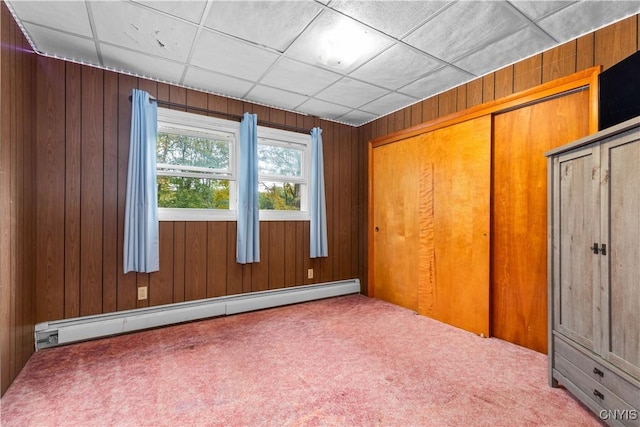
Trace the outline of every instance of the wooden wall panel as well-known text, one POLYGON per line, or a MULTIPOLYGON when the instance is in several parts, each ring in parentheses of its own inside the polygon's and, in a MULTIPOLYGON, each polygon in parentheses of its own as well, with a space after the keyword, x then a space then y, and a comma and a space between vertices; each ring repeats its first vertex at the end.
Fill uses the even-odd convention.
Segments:
POLYGON ((285 275, 285 248, 284 223, 281 221, 268 222, 268 244, 269 256, 268 260, 269 282, 269 289, 276 289, 284 287, 285 275))
POLYGON ((542 84, 553 80, 576 72, 577 52, 577 41, 574 40, 547 51, 542 54, 542 84))
POLYGON ((102 313, 102 231, 103 209, 103 155, 104 151, 103 136, 103 71, 95 68, 84 67, 82 71, 82 91, 81 95, 82 109, 82 123, 81 127, 82 145, 80 198, 80 225, 81 229, 80 244, 81 248, 80 261, 80 315, 90 315, 102 313))
POLYGON ((595 33, 595 47, 594 49, 595 63, 603 66, 604 71, 638 50, 637 35, 637 16, 633 16, 626 19, 601 29, 595 33))
POLYGON ((226 269, 227 261, 227 252, 226 248, 227 236, 227 229, 228 227, 226 222, 208 222, 208 258, 207 262, 209 267, 208 269, 207 292, 207 297, 225 296, 226 292, 227 273, 226 269))
POLYGON ((186 246, 186 225, 184 221, 179 221, 173 223, 173 241, 174 245, 173 254, 173 302, 180 302, 185 301, 185 268, 186 246))
POLYGON ((207 276, 207 255, 206 257, 208 232, 207 230, 207 222, 197 221, 186 222, 185 231, 185 237, 186 245, 185 249, 187 256, 185 256, 185 301, 194 300, 206 298, 207 276))
POLYGON ((297 263, 296 256, 296 230, 297 222, 287 221, 283 223, 284 240, 283 255, 282 257, 284 262, 284 276, 283 285, 286 287, 294 286, 296 283, 296 267, 297 263))
POLYGON ((438 117, 442 117, 457 111, 457 92, 456 88, 450 90, 437 95, 438 99, 438 117))
POLYGON ((596 65, 594 61, 594 47, 595 33, 591 33, 580 37, 576 41, 577 46, 576 63, 576 71, 584 70, 592 67, 596 65))
MULTIPOLYGON (((6 6, 3 2, 0 6, 0 194, 0 395, 4 394, 34 351, 33 330, 35 322, 35 308, 36 244, 35 213, 36 183, 32 175, 36 169, 35 158, 36 107, 34 94, 38 83, 35 79, 36 58, 6 6)), ((50 111, 46 107, 39 112, 50 111)), ((49 290, 56 291, 55 287, 49 290)))
POLYGON ((149 298, 149 305, 158 305, 169 304, 173 302, 173 287, 174 265, 173 261, 174 253, 174 232, 174 227, 172 222, 163 222, 159 223, 159 261, 160 267, 159 271, 150 274, 148 294, 149 298))
MULTIPOLYGON (((422 106, 422 118, 423 122, 429 121, 439 117, 438 113, 439 109, 439 98, 436 96, 425 100, 421 102, 422 106)), ((383 136, 384 134, 375 135, 375 133, 372 138, 379 136, 383 136)))
POLYGON ((65 127, 64 106, 65 94, 65 64, 61 61, 52 61, 43 57, 38 57, 37 92, 37 131, 36 138, 38 147, 36 160, 37 170, 36 196, 38 205, 36 211, 36 256, 38 260, 36 275, 37 290, 36 309, 36 322, 64 318, 64 265, 65 241, 63 220, 65 216, 64 209, 65 181, 65 127))
POLYGON ((513 84, 514 92, 519 92, 540 85, 542 82, 542 54, 539 54, 514 64, 514 80, 513 84))
POLYGON ((104 91, 103 95, 104 107, 104 116, 103 139, 104 146, 103 157, 103 220, 102 239, 103 243, 102 260, 102 311, 111 312, 117 310, 117 302, 118 240, 117 236, 118 224, 117 218, 118 194, 118 74, 111 72, 104 72, 104 91))
POLYGON ((483 81, 482 77, 467 83, 467 99, 466 108, 470 108, 474 106, 482 104, 483 100, 483 81))
POLYGON ((492 101, 496 99, 495 92, 495 73, 492 73, 482 77, 483 85, 483 103, 492 101))
POLYGON ((65 129, 66 133, 65 184, 65 222, 64 226, 65 234, 65 295, 64 293, 65 303, 64 309, 66 317, 76 317, 80 315, 80 262, 81 244, 80 240, 81 232, 80 226, 81 222, 80 191, 81 179, 81 143, 82 139, 81 130, 81 77, 82 67, 77 64, 66 64, 66 107, 65 114, 66 120, 65 129))
POLYGON ((514 93, 513 84, 513 74, 514 66, 509 66, 495 72, 494 89, 494 93, 495 99, 503 98, 514 93))

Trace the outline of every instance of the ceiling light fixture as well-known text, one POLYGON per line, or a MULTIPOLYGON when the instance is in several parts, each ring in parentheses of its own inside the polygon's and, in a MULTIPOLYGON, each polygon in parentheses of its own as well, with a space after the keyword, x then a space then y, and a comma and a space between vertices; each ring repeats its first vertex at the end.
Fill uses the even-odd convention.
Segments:
POLYGON ((323 37, 319 40, 319 53, 318 58, 320 63, 333 68, 346 69, 358 60, 363 54, 369 50, 371 43, 367 29, 351 21, 344 21, 340 22, 334 27, 325 33, 323 37))

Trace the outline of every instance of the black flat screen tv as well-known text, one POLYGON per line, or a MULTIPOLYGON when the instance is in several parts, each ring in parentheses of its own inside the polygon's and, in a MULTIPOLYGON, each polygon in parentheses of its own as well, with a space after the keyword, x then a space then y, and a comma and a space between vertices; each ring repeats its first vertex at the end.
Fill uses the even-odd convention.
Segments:
POLYGON ((635 117, 640 115, 640 51, 639 51, 604 71, 599 76, 599 129, 601 130, 635 117))

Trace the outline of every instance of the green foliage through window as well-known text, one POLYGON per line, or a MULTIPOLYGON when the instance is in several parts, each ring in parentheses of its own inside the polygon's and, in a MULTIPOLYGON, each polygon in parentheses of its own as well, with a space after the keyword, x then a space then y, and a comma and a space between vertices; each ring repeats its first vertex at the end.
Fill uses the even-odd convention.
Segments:
POLYGON ((259 181, 259 209, 268 210, 300 210, 301 185, 288 183, 259 181))
POLYGON ((225 180, 196 178, 175 176, 157 176, 158 190, 158 207, 165 208, 186 208, 209 209, 229 209, 229 181, 225 180))

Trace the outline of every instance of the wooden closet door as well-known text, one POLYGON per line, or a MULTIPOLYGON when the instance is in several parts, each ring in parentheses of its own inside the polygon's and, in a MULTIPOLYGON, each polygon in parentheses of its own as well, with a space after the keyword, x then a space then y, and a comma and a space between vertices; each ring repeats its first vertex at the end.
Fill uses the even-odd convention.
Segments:
POLYGON ((435 319, 483 336, 489 336, 490 199, 491 161, 491 117, 487 115, 436 130, 425 135, 425 141, 433 168, 431 189, 427 188, 426 195, 433 194, 431 198, 426 197, 426 210, 433 213, 427 216, 426 227, 423 252, 426 256, 420 263, 429 267, 426 278, 420 281, 420 312, 435 319))
POLYGON ((377 147, 372 150, 374 211, 373 216, 373 245, 374 297, 417 311, 418 307, 419 199, 419 178, 421 171, 421 143, 422 137, 418 136, 377 147))
POLYGON ((584 90, 537 103, 494 116, 492 216, 492 235, 491 332, 493 336, 545 353, 547 349, 547 170, 544 152, 589 134, 589 90, 584 90))
POLYGON ((418 136, 372 148, 373 272, 373 296, 414 310, 419 313, 478 334, 489 335, 489 240, 491 120, 490 115, 435 130, 418 136))

